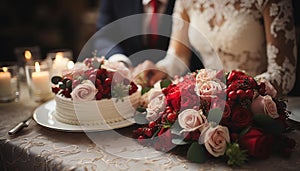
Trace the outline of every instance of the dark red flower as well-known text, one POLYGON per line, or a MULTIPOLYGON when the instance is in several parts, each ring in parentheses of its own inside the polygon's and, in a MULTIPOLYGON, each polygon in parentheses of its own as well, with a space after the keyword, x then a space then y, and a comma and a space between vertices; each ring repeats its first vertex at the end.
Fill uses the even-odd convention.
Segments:
POLYGON ((169 129, 167 130, 158 136, 153 139, 153 147, 157 150, 165 152, 169 151, 175 147, 176 145, 172 143, 172 139, 171 130, 169 129))
POLYGON ((198 95, 197 95, 194 90, 194 92, 190 92, 189 89, 182 89, 181 92, 181 110, 187 109, 188 108, 192 108, 196 106, 198 107, 199 105, 199 100, 200 100, 198 95))
POLYGON ((253 115, 247 108, 239 106, 236 106, 236 107, 232 109, 231 114, 231 121, 229 126, 231 130, 238 131, 239 131, 244 128, 248 126, 249 126, 252 121, 253 117, 253 115))
POLYGON ((239 142, 242 148, 247 150, 248 154, 253 157, 263 159, 267 158, 270 155, 273 142, 274 142, 274 138, 272 135, 264 134, 260 129, 252 127, 253 128, 250 128, 248 132, 242 136, 239 140, 239 142))

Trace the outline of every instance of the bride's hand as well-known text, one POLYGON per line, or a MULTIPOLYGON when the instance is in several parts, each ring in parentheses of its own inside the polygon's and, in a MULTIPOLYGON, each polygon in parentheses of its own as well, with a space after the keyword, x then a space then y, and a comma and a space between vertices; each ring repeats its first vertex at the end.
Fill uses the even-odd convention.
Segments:
POLYGON ((148 60, 145 61, 137 66, 138 67, 134 68, 133 74, 135 81, 143 86, 152 86, 158 81, 166 77, 167 75, 166 73, 156 67, 155 64, 148 60))

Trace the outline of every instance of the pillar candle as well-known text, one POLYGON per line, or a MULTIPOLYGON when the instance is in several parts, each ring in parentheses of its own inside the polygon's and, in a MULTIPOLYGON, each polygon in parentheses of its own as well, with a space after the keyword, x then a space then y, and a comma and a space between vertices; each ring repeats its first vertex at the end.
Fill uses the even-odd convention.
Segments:
POLYGON ((50 77, 50 73, 47 71, 40 71, 40 67, 38 62, 35 63, 35 68, 36 72, 33 72, 32 75, 32 81, 33 87, 35 90, 36 91, 41 91, 43 93, 49 92, 50 90, 50 83, 49 85, 50 77))
POLYGON ((11 76, 10 72, 7 72, 7 68, 5 67, 3 67, 3 72, 0 72, 0 97, 3 97, 10 96, 11 92, 11 76))

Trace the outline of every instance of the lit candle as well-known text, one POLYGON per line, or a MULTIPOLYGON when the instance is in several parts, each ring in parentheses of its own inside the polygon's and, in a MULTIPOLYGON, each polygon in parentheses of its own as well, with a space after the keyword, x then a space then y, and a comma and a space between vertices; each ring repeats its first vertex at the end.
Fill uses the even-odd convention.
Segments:
POLYGON ((40 70, 40 66, 38 62, 35 62, 35 72, 32 73, 32 82, 34 90, 34 91, 38 91, 42 93, 46 93, 50 91, 50 75, 48 71, 42 71, 40 70))
POLYGON ((25 59, 27 63, 30 61, 31 61, 32 55, 30 51, 29 50, 25 50, 24 57, 25 55, 25 59))
POLYGON ((74 62, 72 61, 68 61, 67 66, 67 67, 69 70, 74 68, 74 62))
POLYGON ((0 72, 0 97, 5 97, 10 96, 11 92, 11 76, 10 72, 7 72, 8 68, 6 67, 4 67, 2 68, 3 72, 0 72))
POLYGON ((56 53, 55 59, 54 59, 52 68, 53 70, 53 74, 56 75, 62 75, 62 72, 68 68, 68 64, 69 60, 68 58, 63 57, 63 52, 60 52, 56 53))

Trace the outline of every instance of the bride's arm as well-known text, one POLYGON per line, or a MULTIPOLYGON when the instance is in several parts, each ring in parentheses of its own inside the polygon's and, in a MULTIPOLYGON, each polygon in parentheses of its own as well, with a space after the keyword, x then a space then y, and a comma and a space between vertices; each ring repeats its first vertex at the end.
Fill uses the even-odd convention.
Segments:
POLYGON ((176 75, 181 75, 185 73, 188 69, 191 55, 190 45, 188 37, 189 21, 189 17, 185 8, 184 1, 180 0, 177 0, 175 4, 173 15, 173 21, 172 32, 169 46, 166 57, 162 60, 157 63, 156 66, 160 69, 164 71, 169 75, 172 77, 176 75))
POLYGON ((270 81, 278 91, 278 92, 282 94, 286 94, 293 88, 295 80, 295 72, 297 60, 296 58, 297 50, 295 37, 295 29, 293 21, 292 8, 292 4, 291 0, 269 0, 262 12, 264 17, 264 21, 267 45, 268 67, 266 72, 262 74, 257 76, 257 78, 264 78, 270 81))

